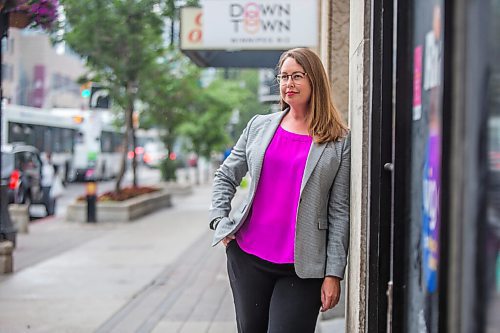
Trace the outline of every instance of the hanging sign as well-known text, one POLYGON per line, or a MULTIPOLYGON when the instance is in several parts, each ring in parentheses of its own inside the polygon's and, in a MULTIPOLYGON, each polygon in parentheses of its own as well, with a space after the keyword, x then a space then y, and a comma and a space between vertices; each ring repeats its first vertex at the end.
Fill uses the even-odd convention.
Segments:
POLYGON ((316 47, 318 40, 318 14, 317 1, 289 0, 267 0, 253 1, 223 0, 206 0, 202 2, 203 16, 202 28, 204 49, 266 50, 281 50, 296 47, 316 47))

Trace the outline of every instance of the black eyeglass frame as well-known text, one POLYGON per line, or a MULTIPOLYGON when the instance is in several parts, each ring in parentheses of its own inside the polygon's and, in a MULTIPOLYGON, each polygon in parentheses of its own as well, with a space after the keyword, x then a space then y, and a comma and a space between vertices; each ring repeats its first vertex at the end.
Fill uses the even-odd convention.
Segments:
POLYGON ((307 76, 307 73, 305 72, 296 71, 291 74, 277 74, 275 77, 278 83, 281 83, 283 79, 283 78, 287 78, 282 82, 288 82, 289 78, 294 82, 296 82, 293 78, 293 76, 297 74, 301 74, 305 76, 303 77, 307 76))

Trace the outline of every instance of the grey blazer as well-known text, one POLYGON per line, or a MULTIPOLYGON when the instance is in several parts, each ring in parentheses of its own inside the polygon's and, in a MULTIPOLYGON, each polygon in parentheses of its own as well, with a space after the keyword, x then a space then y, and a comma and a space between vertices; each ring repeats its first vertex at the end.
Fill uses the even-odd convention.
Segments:
MULTIPOLYGON (((350 200, 350 134, 344 139, 321 144, 313 143, 310 149, 302 181, 297 215, 294 256, 296 274, 302 278, 323 278, 326 274, 343 278, 346 266, 349 240, 350 200)), ((276 130, 287 111, 266 115, 257 115, 251 119, 229 156, 215 173, 210 211, 210 220, 223 216, 216 228, 212 246, 218 244, 224 237, 236 233, 244 223, 251 210, 262 167, 265 152, 276 130), (238 186, 248 171, 251 178, 248 196, 230 218, 231 202, 238 186)))

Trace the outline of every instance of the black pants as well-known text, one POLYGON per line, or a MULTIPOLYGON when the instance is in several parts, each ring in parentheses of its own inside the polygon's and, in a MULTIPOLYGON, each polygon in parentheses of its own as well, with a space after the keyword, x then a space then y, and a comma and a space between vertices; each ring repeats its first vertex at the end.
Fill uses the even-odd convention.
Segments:
POLYGON ((229 244, 226 250, 227 258, 227 268, 235 305, 238 333, 314 333, 321 302, 321 286, 324 279, 301 279, 296 275, 293 264, 275 264, 246 253, 239 246, 233 239, 229 244))
POLYGON ((56 199, 51 197, 50 198, 50 193, 51 187, 49 186, 43 186, 42 189, 43 195, 43 199, 46 210, 48 216, 54 215, 55 211, 56 203, 56 199))

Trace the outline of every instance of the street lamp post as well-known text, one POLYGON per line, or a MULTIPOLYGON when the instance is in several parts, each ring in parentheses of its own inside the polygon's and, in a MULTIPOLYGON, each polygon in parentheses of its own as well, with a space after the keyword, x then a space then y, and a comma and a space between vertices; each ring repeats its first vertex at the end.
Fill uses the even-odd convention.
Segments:
MULTIPOLYGON (((6 240, 12 241, 15 247, 17 230, 13 225, 8 210, 7 189, 7 185, 2 176, 2 155, 0 151, 0 242, 6 240)), ((2 9, 0 9, 0 145, 1 147, 2 132, 3 128, 2 123, 3 93, 2 83, 3 79, 2 74, 2 58, 3 48, 2 42, 7 35, 9 24, 9 14, 2 9)))

